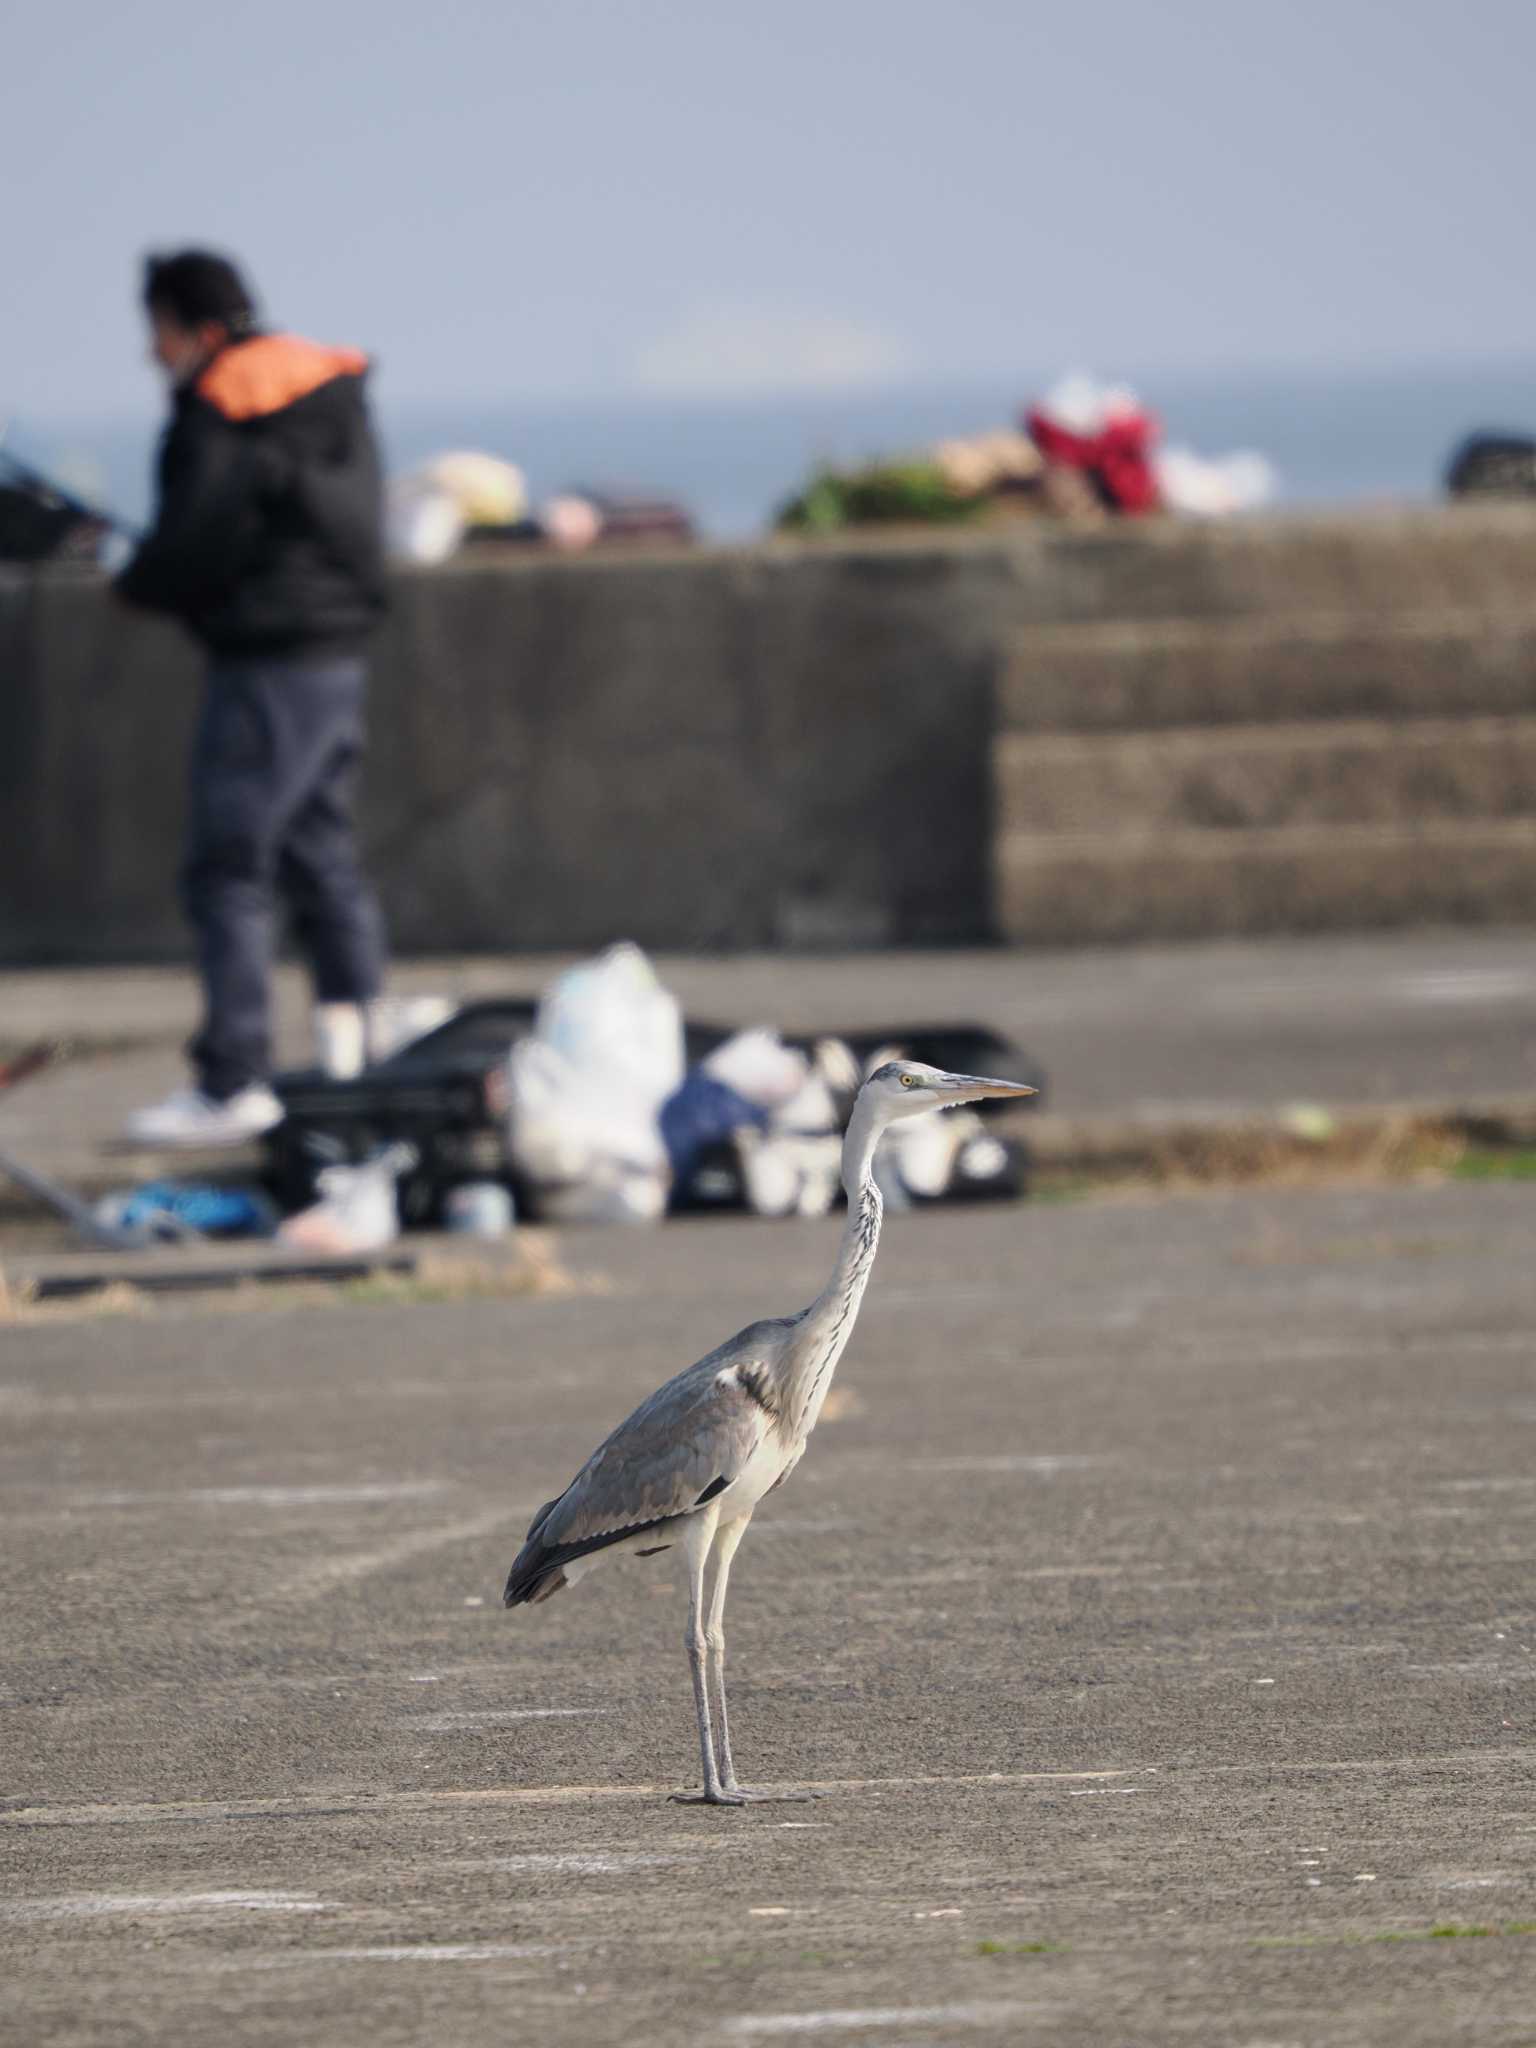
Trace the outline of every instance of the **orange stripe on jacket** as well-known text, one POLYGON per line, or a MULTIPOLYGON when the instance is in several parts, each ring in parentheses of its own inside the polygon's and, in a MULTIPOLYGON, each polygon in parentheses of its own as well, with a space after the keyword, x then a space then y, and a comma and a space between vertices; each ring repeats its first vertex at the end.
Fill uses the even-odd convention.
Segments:
POLYGON ((233 421, 249 420, 279 411, 339 376, 361 374, 368 366, 368 358, 357 349, 325 347, 294 335, 278 334, 255 337, 223 349, 197 380, 196 393, 233 421))

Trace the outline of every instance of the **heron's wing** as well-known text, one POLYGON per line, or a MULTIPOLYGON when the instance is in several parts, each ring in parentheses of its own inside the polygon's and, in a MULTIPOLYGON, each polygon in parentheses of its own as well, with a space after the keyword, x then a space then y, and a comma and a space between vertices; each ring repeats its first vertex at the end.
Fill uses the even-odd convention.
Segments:
POLYGON ((687 1516, 728 1492, 774 1425, 775 1415, 756 1389, 784 1339, 784 1323, 756 1324, 658 1389, 603 1442, 562 1495, 539 1511, 508 1581, 507 1604, 532 1596, 537 1583, 570 1559, 687 1516))

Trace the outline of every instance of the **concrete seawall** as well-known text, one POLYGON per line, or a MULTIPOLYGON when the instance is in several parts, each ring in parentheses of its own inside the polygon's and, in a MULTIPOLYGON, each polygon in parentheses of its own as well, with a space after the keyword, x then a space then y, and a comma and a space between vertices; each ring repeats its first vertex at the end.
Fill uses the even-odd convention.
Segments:
MULTIPOLYGON (((669 948, 853 946, 1289 928, 1376 923, 1415 915, 1394 849, 1364 848, 1353 895, 1346 873, 1321 892, 1294 863, 1339 864, 1316 835, 1387 830, 1422 838, 1426 872, 1444 872, 1446 835, 1495 833, 1497 858, 1471 853, 1450 896, 1425 915, 1522 916, 1536 903, 1536 515, 1460 510, 1276 520, 1219 529, 1176 526, 802 545, 582 560, 507 560, 402 576, 377 654, 364 831, 400 950, 440 952, 588 946, 620 934, 669 948)), ((0 873, 0 960, 163 960, 186 950, 173 889, 197 657, 175 631, 120 612, 93 578, 0 572, 0 767, 8 856, 0 873)))

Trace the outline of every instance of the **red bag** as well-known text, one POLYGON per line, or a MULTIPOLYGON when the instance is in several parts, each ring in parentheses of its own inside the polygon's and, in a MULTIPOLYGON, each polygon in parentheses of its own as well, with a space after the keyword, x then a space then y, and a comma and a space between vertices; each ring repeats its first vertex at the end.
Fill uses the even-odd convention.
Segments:
POLYGON ((1036 407, 1026 414, 1026 427, 1046 461, 1088 472, 1109 504, 1122 513, 1137 514, 1159 510, 1161 501, 1150 455, 1162 433, 1157 417, 1139 408, 1110 419, 1096 435, 1084 436, 1058 426, 1036 407))

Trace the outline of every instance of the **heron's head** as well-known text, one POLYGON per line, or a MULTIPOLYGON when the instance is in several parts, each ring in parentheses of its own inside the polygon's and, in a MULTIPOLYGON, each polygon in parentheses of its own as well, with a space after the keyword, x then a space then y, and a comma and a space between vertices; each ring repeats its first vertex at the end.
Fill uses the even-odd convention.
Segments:
POLYGON ((1026 1098, 1037 1093, 1037 1089, 1021 1083, 953 1073, 910 1060, 892 1060, 875 1070, 864 1083, 864 1092, 874 1098, 885 1122, 984 1099, 1005 1098, 1026 1098))

